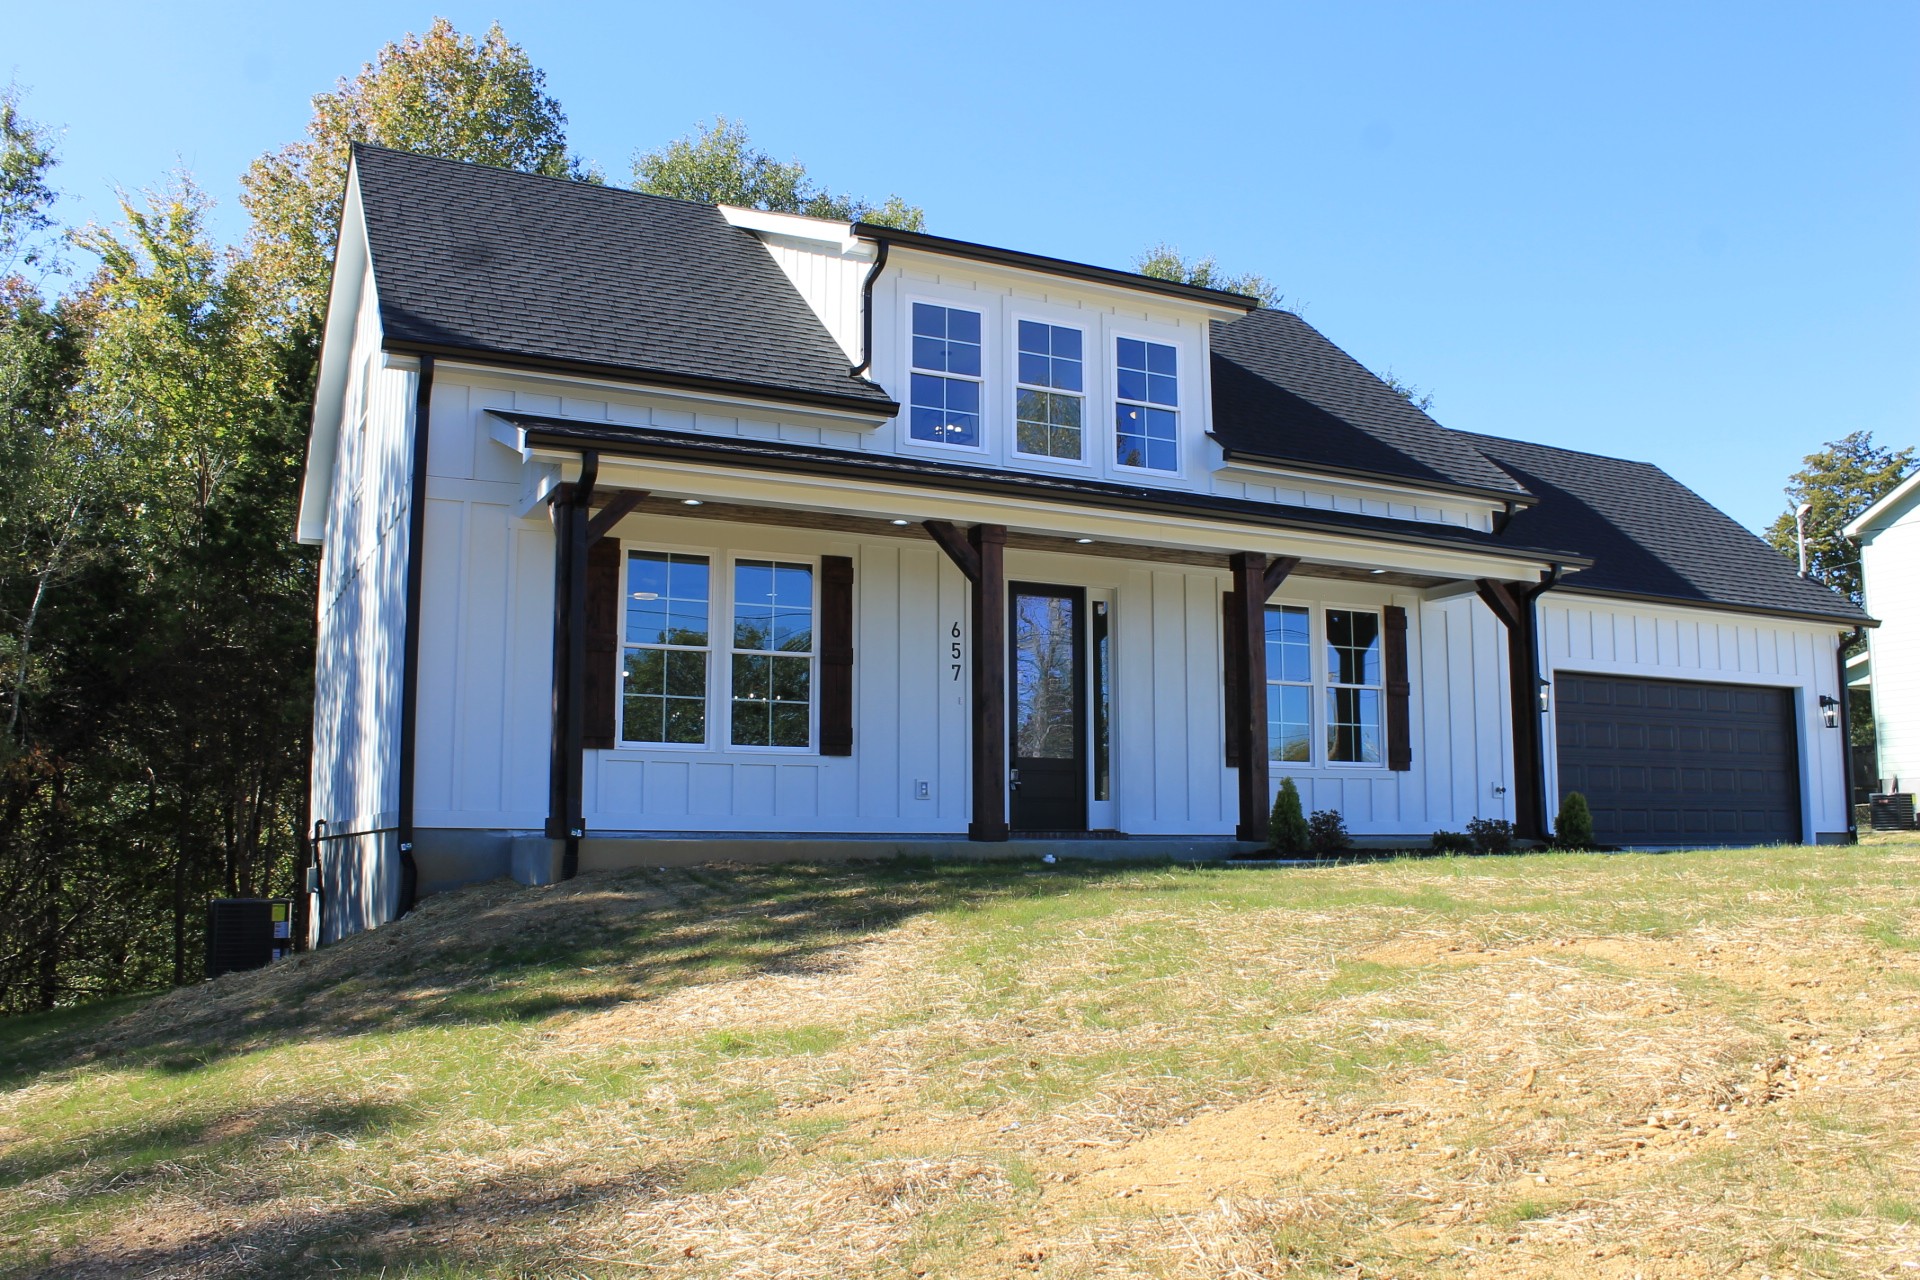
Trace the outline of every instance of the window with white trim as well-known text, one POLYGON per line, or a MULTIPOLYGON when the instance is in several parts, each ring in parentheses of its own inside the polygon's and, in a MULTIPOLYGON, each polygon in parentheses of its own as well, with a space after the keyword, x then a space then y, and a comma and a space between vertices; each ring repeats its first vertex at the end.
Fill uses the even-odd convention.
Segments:
POLYGON ((1116 341, 1116 462, 1122 466, 1163 471, 1178 470, 1178 385, 1177 352, 1175 346, 1119 336, 1116 341))
POLYGON ((625 599, 625 640, 622 670, 622 740, 637 743, 705 744, 706 738, 711 592, 711 566, 706 556, 633 550, 628 554, 625 599))
POLYGON ((736 746, 808 748, 812 745, 812 703, 814 684, 814 568, 812 564, 743 559, 735 562, 731 654, 731 743, 736 746))
POLYGON ((1343 609, 1326 610, 1327 712, 1327 757, 1330 763, 1379 764, 1384 760, 1383 737, 1384 681, 1383 677, 1381 615, 1375 611, 1343 609))
POLYGON ((1313 685, 1310 609, 1302 606, 1269 606, 1265 611, 1265 652, 1268 687, 1267 711, 1269 752, 1271 760, 1307 764, 1312 763, 1312 727, 1313 685))
POLYGON ((1016 451, 1023 454, 1075 461, 1084 459, 1084 398, 1083 333, 1076 328, 1023 319, 1017 324, 1016 451))
POLYGON ((909 405, 909 435, 913 440, 967 446, 981 444, 981 381, 982 377, 981 312, 915 301, 912 305, 911 365, 909 405))

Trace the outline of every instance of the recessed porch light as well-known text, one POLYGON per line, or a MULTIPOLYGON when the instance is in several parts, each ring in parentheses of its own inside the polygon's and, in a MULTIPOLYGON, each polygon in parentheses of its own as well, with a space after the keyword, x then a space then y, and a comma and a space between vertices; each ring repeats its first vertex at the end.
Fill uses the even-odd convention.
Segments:
POLYGON ((911 521, 901 518, 897 518, 890 521, 893 526, 900 527, 904 527, 910 525, 911 521))
POLYGON ((1083 537, 1075 540, 1078 545, 1089 545, 1095 543, 1094 539, 1087 537, 1083 537))
POLYGON ((1388 572, 1384 569, 1380 568, 1369 569, 1370 575, 1382 575, 1388 572))
POLYGON ((698 506, 703 505, 703 500, 695 498, 687 498, 681 500, 683 505, 692 506, 698 506))

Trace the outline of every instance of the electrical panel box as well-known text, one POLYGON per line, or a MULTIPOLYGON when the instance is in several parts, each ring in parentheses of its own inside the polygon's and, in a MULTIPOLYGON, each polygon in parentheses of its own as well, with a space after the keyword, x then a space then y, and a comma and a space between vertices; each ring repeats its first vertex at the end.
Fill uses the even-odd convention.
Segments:
POLYGON ((208 904, 206 939, 206 978, 212 978, 225 973, 261 968, 292 953, 293 949, 293 900, 285 898, 257 899, 216 899, 208 904))

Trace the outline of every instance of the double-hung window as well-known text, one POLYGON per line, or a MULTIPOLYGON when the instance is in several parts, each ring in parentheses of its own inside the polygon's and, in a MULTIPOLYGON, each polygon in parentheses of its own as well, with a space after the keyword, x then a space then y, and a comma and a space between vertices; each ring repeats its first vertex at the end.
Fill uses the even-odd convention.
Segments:
POLYGON ((981 382, 982 374, 981 313, 916 301, 912 306, 909 435, 913 440, 976 447, 981 443, 981 382))
POLYGON ((1116 343, 1116 462, 1122 466, 1164 471, 1178 470, 1178 388, 1177 349, 1171 345, 1122 337, 1116 343))
POLYGON ((1383 760, 1382 719, 1384 696, 1380 615, 1372 611, 1330 610, 1326 611, 1327 717, 1326 739, 1330 763, 1378 764, 1383 760))
POLYGON ((705 744, 710 641, 710 563, 704 556, 634 550, 627 558, 626 623, 623 662, 622 739, 633 743, 705 744))
POLYGON ((735 562, 731 667, 731 742, 737 746, 807 748, 812 745, 812 703, 814 650, 814 567, 808 564, 745 559, 735 562))
POLYGON ((1269 606, 1265 612, 1265 650, 1268 691, 1267 711, 1269 752, 1272 760, 1304 764, 1312 762, 1312 722, 1313 684, 1310 610, 1300 606, 1269 606))
POLYGON ((1084 410, 1083 335, 1080 329, 1021 319, 1018 330, 1015 450, 1030 455, 1076 461, 1083 460, 1084 410))

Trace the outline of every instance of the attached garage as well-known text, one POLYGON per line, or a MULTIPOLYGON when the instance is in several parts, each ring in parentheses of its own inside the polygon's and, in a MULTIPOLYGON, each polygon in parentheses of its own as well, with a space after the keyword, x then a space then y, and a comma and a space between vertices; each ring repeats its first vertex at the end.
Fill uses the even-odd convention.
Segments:
POLYGON ((1597 841, 1611 845, 1759 844, 1801 841, 1803 834, 1793 690, 1787 688, 1600 676, 1560 671, 1554 678, 1560 793, 1581 792, 1592 807, 1597 841))

